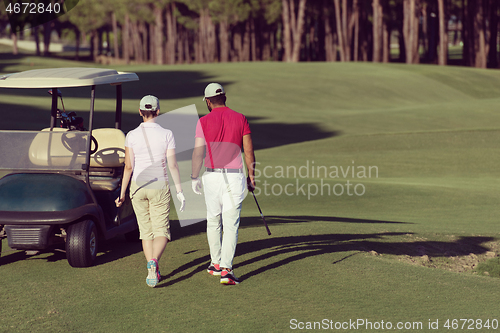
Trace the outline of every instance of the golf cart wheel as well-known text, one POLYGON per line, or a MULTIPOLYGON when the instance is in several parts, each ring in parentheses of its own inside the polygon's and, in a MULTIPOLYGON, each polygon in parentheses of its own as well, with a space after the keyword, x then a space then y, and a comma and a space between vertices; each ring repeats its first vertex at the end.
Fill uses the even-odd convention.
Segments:
POLYGON ((98 241, 97 238, 97 230, 93 221, 89 220, 85 220, 71 225, 67 230, 66 249, 67 260, 72 267, 88 267, 92 265, 96 257, 98 241))

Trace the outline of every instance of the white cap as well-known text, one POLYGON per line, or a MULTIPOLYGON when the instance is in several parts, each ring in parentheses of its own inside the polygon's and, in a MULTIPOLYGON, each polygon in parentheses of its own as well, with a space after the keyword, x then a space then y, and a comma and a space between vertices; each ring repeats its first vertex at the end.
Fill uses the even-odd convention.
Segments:
POLYGON ((206 97, 207 98, 225 94, 224 88, 219 84, 217 83, 209 83, 205 89, 205 94, 203 100, 204 102, 206 97))
POLYGON ((157 97, 151 95, 147 95, 142 98, 140 102, 140 110, 145 111, 157 111, 160 107, 159 101, 157 97))

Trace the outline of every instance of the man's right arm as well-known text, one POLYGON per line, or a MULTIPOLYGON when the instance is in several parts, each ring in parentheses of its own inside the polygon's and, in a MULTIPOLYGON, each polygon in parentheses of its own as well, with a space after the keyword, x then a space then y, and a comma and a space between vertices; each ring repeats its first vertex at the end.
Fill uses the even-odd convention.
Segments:
POLYGON ((252 139, 250 134, 247 134, 243 136, 243 146, 245 158, 245 162, 248 170, 248 177, 250 181, 253 188, 255 188, 255 158, 252 139))

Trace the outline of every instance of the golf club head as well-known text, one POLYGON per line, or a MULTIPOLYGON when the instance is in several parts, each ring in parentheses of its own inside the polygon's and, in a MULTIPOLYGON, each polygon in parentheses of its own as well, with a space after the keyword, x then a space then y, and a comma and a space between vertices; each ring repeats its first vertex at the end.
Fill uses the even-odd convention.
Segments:
MULTIPOLYGON (((58 97, 62 97, 62 94, 60 90, 61 89, 57 89, 57 95, 58 97)), ((53 93, 53 89, 49 89, 48 92, 48 94, 52 95, 53 93)))

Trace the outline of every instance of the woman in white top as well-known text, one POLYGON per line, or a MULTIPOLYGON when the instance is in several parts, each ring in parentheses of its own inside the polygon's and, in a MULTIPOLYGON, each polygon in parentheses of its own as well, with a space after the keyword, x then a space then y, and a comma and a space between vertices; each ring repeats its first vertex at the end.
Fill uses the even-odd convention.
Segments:
POLYGON ((170 193, 166 166, 168 166, 176 187, 177 197, 181 204, 180 211, 184 210, 185 200, 182 190, 179 170, 175 155, 175 141, 172 131, 165 129, 155 122, 155 118, 159 115, 160 110, 158 97, 149 95, 141 98, 139 111, 144 121, 138 127, 127 134, 125 142, 125 164, 120 197, 115 200, 118 208, 125 201, 126 190, 130 181, 130 196, 138 224, 144 252, 147 262, 148 275, 146 281, 149 286, 154 287, 159 281, 161 277, 159 270, 158 262, 167 244, 171 239, 169 220, 170 202, 170 193))

